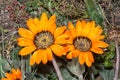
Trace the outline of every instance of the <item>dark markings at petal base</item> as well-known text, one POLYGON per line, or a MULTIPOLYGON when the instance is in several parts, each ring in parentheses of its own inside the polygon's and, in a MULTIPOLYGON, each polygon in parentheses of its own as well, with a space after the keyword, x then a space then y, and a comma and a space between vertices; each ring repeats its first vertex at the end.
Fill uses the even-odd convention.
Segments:
POLYGON ((54 41, 54 37, 50 32, 46 31, 44 31, 39 33, 35 36, 34 41, 34 43, 38 49, 45 49, 51 45, 51 43, 52 45, 54 41))
POLYGON ((91 47, 92 43, 91 40, 85 37, 79 37, 81 36, 74 38, 73 43, 73 44, 75 47, 77 49, 83 52, 84 52, 88 51, 91 47))

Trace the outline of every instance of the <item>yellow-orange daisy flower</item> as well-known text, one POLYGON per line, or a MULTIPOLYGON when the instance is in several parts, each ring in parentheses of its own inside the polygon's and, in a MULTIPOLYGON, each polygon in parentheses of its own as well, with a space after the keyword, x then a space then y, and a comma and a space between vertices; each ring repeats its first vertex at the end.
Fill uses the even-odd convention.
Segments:
POLYGON ((35 63, 38 64, 42 62, 44 64, 45 64, 49 61, 51 61, 53 57, 52 58, 53 53, 58 56, 61 57, 62 55, 66 55, 65 50, 62 45, 67 43, 66 38, 67 38, 70 36, 66 34, 63 34, 66 29, 66 27, 64 26, 58 27, 57 29, 56 24, 56 16, 54 15, 50 17, 50 18, 49 20, 46 14, 47 13, 43 13, 41 16, 40 20, 37 18, 33 18, 35 19, 29 18, 31 19, 27 20, 27 25, 28 29, 20 28, 19 28, 18 32, 21 37, 20 37, 17 39, 18 43, 19 46, 23 46, 24 48, 19 51, 19 53, 22 57, 23 56, 27 55, 33 52, 33 54, 30 59, 30 65, 34 65, 35 63))
POLYGON ((1 80, 22 80, 22 74, 20 70, 18 69, 14 70, 16 69, 12 69, 11 73, 6 73, 6 78, 2 78, 1 80))
POLYGON ((103 52, 104 51, 100 48, 104 48, 108 46, 108 44, 102 41, 101 40, 106 36, 102 35, 101 35, 103 30, 101 28, 98 24, 97 26, 94 21, 88 22, 87 22, 83 20, 81 21, 77 21, 76 23, 76 27, 74 27, 74 26, 70 21, 68 24, 69 31, 66 31, 66 33, 70 35, 70 37, 68 41, 69 42, 69 46, 68 44, 67 47, 69 50, 69 54, 68 52, 67 58, 70 59, 78 57, 79 61, 79 62, 82 66, 85 62, 87 66, 90 67, 94 61, 93 52, 97 54, 102 54, 103 52))

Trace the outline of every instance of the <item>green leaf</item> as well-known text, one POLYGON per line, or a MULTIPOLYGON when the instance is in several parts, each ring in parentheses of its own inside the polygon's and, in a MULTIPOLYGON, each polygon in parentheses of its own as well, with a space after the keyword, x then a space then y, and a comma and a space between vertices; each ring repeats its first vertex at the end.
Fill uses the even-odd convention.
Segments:
POLYGON ((79 79, 80 80, 84 79, 83 78, 83 74, 85 71, 85 66, 84 65, 80 65, 78 61, 78 59, 73 59, 72 62, 69 63, 67 67, 68 67, 68 68, 71 72, 72 73, 78 77, 79 79))
POLYGON ((77 79, 71 75, 67 69, 63 69, 61 72, 64 79, 65 80, 79 80, 77 79))
POLYGON ((100 75, 102 76, 104 80, 113 80, 114 74, 114 69, 109 70, 103 69, 105 70, 100 71, 100 75))
POLYGON ((104 18, 102 12, 102 11, 99 5, 97 5, 95 0, 84 0, 84 1, 86 5, 88 14, 91 19, 97 22, 97 24, 101 25, 102 26, 104 18))

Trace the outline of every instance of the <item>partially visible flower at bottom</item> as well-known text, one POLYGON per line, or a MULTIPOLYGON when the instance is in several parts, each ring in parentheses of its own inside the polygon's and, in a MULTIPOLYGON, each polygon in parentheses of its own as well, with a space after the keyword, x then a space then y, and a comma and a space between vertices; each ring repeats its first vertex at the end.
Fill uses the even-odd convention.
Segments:
POLYGON ((18 69, 14 70, 16 69, 12 69, 11 73, 6 73, 5 76, 6 74, 6 78, 2 78, 1 80, 22 80, 22 74, 20 70, 18 69))
POLYGON ((100 48, 105 48, 109 45, 108 44, 100 40, 104 39, 105 36, 103 35, 101 35, 103 30, 101 28, 98 24, 97 26, 94 21, 88 22, 87 22, 83 20, 81 21, 77 21, 76 26, 75 28, 74 25, 70 22, 69 21, 68 26, 69 30, 65 32, 67 33, 65 34, 69 34, 70 36, 69 41, 68 39, 69 45, 67 45, 68 50, 69 52, 67 56, 68 59, 70 59, 78 57, 79 61, 79 62, 82 66, 85 62, 87 66, 90 67, 94 61, 94 58, 92 53, 101 54, 103 54, 103 50, 100 48))

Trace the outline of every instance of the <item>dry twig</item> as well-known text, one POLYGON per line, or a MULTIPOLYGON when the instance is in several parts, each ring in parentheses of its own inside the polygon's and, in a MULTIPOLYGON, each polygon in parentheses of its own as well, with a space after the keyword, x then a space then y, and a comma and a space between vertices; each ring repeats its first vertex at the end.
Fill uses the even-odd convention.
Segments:
POLYGON ((53 55, 53 59, 52 62, 56 72, 59 79, 60 80, 64 80, 62 76, 59 68, 53 55))
POLYGON ((119 41, 115 40, 116 50, 116 68, 115 73, 114 80, 118 80, 119 67, 119 59, 120 61, 119 50, 118 42, 119 41))

